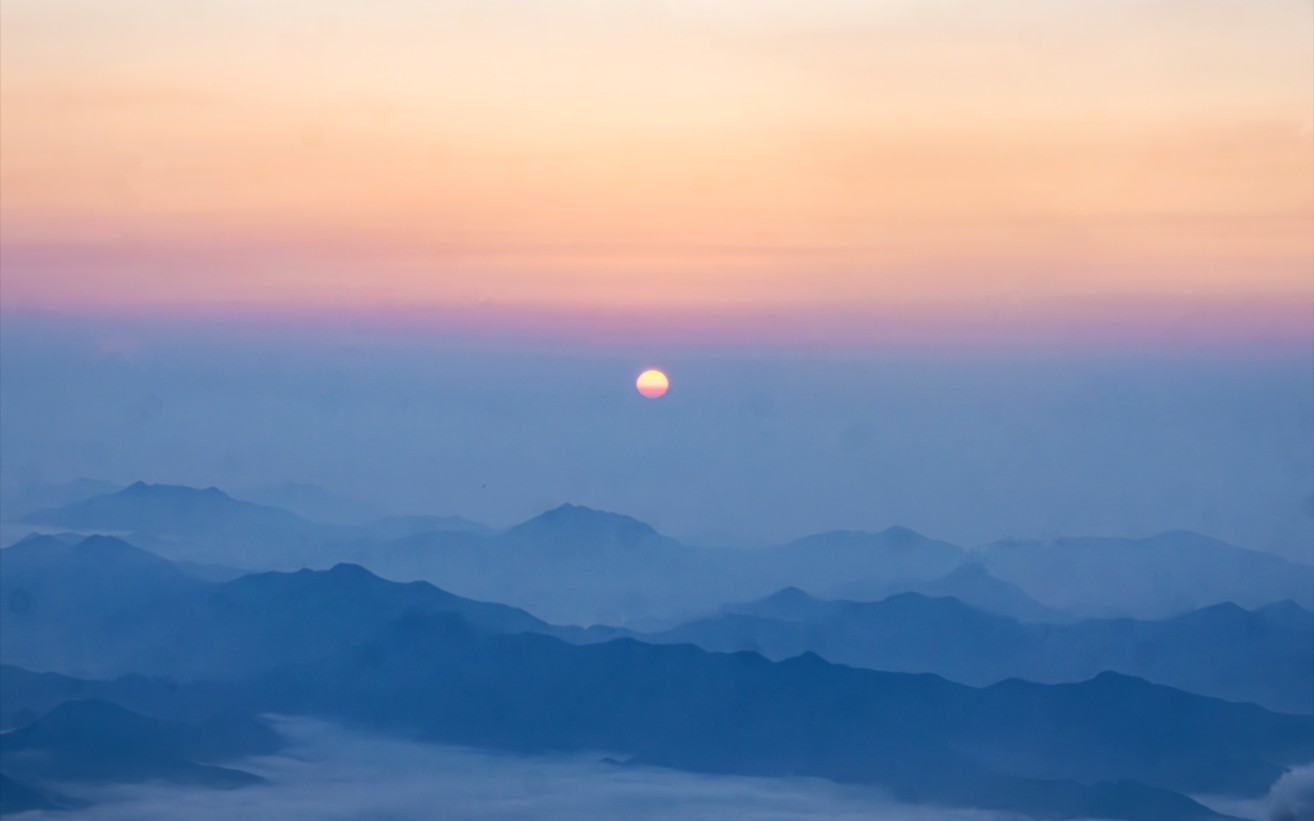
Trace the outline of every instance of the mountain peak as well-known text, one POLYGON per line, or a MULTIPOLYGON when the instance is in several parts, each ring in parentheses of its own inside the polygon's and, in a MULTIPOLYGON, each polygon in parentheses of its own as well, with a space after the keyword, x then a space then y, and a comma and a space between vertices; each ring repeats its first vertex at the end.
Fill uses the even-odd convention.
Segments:
POLYGON ((191 497, 208 497, 218 499, 232 499, 228 494, 213 485, 202 489, 184 485, 160 484, 153 484, 138 480, 114 495, 137 497, 164 497, 168 498, 191 497))
POLYGON ((635 539, 657 536, 656 530, 649 525, 629 516, 567 503, 551 509, 513 528, 511 532, 520 534, 548 531, 560 532, 573 535, 600 533, 614 537, 635 539))
POLYGON ((235 499, 216 487, 198 488, 178 485, 154 484, 138 481, 119 491, 82 500, 60 507, 35 510, 22 518, 26 522, 76 529, 164 535, 228 532, 256 529, 277 528, 285 530, 312 527, 310 523, 282 509, 263 506, 235 499))
POLYGON ((798 587, 788 586, 777 591, 766 598, 762 602, 780 605, 796 605, 817 603, 817 599, 798 587))
POLYGON ((881 531, 877 535, 882 537, 896 544, 907 543, 911 543, 926 540, 923 535, 909 528, 897 525, 893 525, 881 531))
POLYGON ((111 536, 93 534, 83 539, 75 545, 79 551, 102 553, 104 554, 129 555, 147 554, 155 558, 160 558, 121 539, 111 536))
POLYGON ((21 547, 30 548, 41 546, 68 546, 77 543, 82 540, 81 536, 73 537, 69 534, 57 534, 34 531, 12 544, 7 549, 12 549, 21 547))
POLYGON ((1266 604, 1258 608, 1255 612, 1264 613, 1273 613, 1292 614, 1308 616, 1311 615, 1309 610, 1303 607, 1292 599, 1288 598, 1266 604))

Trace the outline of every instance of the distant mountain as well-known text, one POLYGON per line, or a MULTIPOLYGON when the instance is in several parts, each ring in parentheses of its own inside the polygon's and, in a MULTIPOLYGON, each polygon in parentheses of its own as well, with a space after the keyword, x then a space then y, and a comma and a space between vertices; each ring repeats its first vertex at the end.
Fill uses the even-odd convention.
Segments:
MULTIPOLYGON (((897 526, 877 533, 842 531, 815 535, 776 547, 740 550, 686 546, 631 517, 564 504, 500 533, 456 517, 387 517, 363 524, 334 525, 311 521, 284 510, 240 501, 220 491, 137 483, 121 491, 30 514, 31 521, 69 528, 132 533, 131 541, 171 559, 251 570, 326 568, 341 562, 361 564, 391 579, 428 580, 465 597, 511 603, 556 623, 621 625, 651 630, 715 612, 724 602, 757 598, 791 585, 821 597, 876 599, 900 592, 956 597, 984 611, 1030 622, 1056 623, 1070 617, 1161 618, 1232 600, 1249 609, 1287 599, 1314 609, 1314 570, 1193 534, 1173 533, 1145 540, 1089 539, 998 543, 970 552, 897 526)), ((206 578, 231 576, 222 570, 206 578)))
POLYGON ((1250 609, 1287 598, 1309 608, 1314 570, 1198 536, 1186 539, 1169 536, 1138 542, 1067 540, 1047 548, 1002 543, 971 552, 899 527, 876 533, 844 531, 815 535, 776 547, 738 550, 686 546, 629 517, 565 505, 499 534, 434 532, 383 542, 364 540, 340 548, 340 559, 362 564, 390 578, 432 580, 464 596, 512 603, 556 623, 621 625, 651 631, 715 612, 726 601, 754 599, 791 585, 821 597, 879 599, 902 591, 958 598, 986 612, 1034 623, 1058 623, 1082 617, 1162 618, 1234 599, 1250 609), (1128 552, 1137 554, 1124 563, 1116 557, 1128 552))
MULTIPOLYGON (((162 589, 195 584, 196 580, 173 563, 118 538, 102 536, 70 537, 34 535, 0 551, 0 566, 4 571, 0 579, 0 590, 8 592, 22 588, 32 595, 37 588, 36 582, 40 580, 42 589, 61 590, 66 597, 79 603, 108 598, 117 602, 129 598, 155 595, 162 589)), ((11 608, 21 609, 46 603, 33 598, 31 602, 10 604, 11 608)))
POLYGON ((958 568, 965 559, 965 552, 959 547, 928 538, 906 528, 893 527, 880 532, 838 531, 809 536, 778 547, 767 548, 751 553, 755 563, 777 578, 788 578, 791 585, 822 593, 858 581, 886 583, 911 580, 928 581, 942 577, 958 568))
POLYGON ((508 540, 516 545, 544 546, 552 550, 559 545, 571 547, 586 547, 594 550, 615 547, 632 547, 648 541, 673 541, 661 536, 649 525, 631 517, 570 504, 563 504, 511 528, 506 535, 508 540))
POLYGON ((23 518, 26 523, 119 534, 132 534, 133 539, 172 557, 202 562, 258 568, 295 565, 316 556, 316 547, 333 533, 329 526, 311 522, 287 511, 237 500, 216 488, 198 489, 184 486, 154 485, 138 482, 118 492, 89 498, 65 506, 34 511, 23 518))
POLYGON ((387 515, 383 508, 352 497, 333 492, 319 485, 291 481, 244 488, 235 496, 261 505, 283 509, 309 520, 318 522, 341 525, 362 525, 387 515))
POLYGON ((489 534, 494 530, 488 526, 457 516, 421 515, 398 515, 387 512, 382 507, 327 490, 319 485, 293 482, 248 488, 237 495, 252 502, 289 511, 310 521, 338 526, 335 538, 395 539, 437 531, 471 532, 489 534))
POLYGON ((346 557, 391 578, 441 580, 442 585, 465 596, 511 602, 554 622, 571 624, 620 623, 662 612, 684 613, 718 603, 718 587, 729 574, 712 569, 735 551, 687 547, 630 517, 565 504, 501 533, 489 535, 467 532, 430 533, 379 544, 362 544, 346 557))
POLYGON ((95 496, 111 493, 121 489, 122 485, 111 482, 83 477, 70 480, 51 482, 34 482, 17 485, 10 483, 0 484, 0 517, 7 521, 14 521, 36 509, 62 506, 95 496))
POLYGON ((1307 609, 1314 609, 1314 568, 1286 561, 1273 555, 1248 550, 1197 534, 1179 531, 1144 539, 1072 538, 1044 542, 1032 541, 998 542, 981 548, 978 553, 991 575, 1016 585, 1043 605, 1090 617, 1160 618, 1230 601, 1248 609, 1288 599, 1307 609))
POLYGON ((128 536, 133 541, 171 559, 194 562, 203 577, 231 576, 228 567, 262 570, 326 567, 380 542, 434 532, 493 533, 487 526, 458 517, 428 516, 376 516, 317 487, 306 485, 286 485, 263 489, 264 498, 291 500, 299 510, 320 513, 323 519, 302 516, 283 508, 236 499, 215 487, 203 489, 138 482, 119 491, 87 498, 62 506, 33 510, 21 518, 31 525, 128 536), (209 565, 219 569, 217 573, 208 572, 209 565))
MULTIPOLYGON (((152 780, 226 788, 239 787, 262 783, 263 779, 243 771, 197 763, 197 751, 211 744, 206 735, 233 735, 216 726, 208 729, 150 718, 105 701, 66 701, 28 725, 0 735, 0 770, 30 788, 48 787, 68 782, 138 782, 152 780)), ((231 756, 246 752, 241 746, 223 751, 231 756)))
POLYGON ((37 673, 9 664, 0 664, 0 733, 31 723, 64 701, 75 700, 86 700, 93 697, 86 682, 81 679, 54 673, 37 673))
POLYGON ((253 752, 271 752, 281 746, 282 741, 267 725, 249 718, 250 712, 244 712, 232 682, 207 682, 182 685, 176 679, 132 674, 112 679, 88 679, 53 673, 40 673, 10 664, 0 664, 0 731, 6 731, 31 724, 63 703, 71 701, 107 701, 148 717, 194 726, 223 729, 212 742, 206 741, 193 750, 197 755, 213 753, 216 744, 222 748, 219 755, 253 752))
POLYGON ((824 534, 779 547, 745 550, 686 546, 631 517, 564 504, 502 533, 484 537, 468 533, 432 533, 377 545, 364 545, 348 557, 392 578, 430 578, 463 595, 515 603, 553 622, 584 625, 686 620, 693 614, 714 610, 728 599, 761 596, 790 583, 821 592, 863 581, 872 586, 892 585, 902 581, 932 581, 956 569, 965 557, 961 549, 897 527, 877 534, 847 532, 824 534))
POLYGON ((80 529, 99 528, 122 531, 143 531, 161 535, 190 532, 194 529, 214 527, 233 529, 250 526, 296 528, 308 524, 307 520, 283 510, 234 499, 217 488, 196 489, 190 487, 137 482, 117 492, 93 497, 59 507, 34 511, 23 518, 29 523, 50 524, 80 529))
POLYGON ((6 663, 82 675, 102 676, 135 672, 193 677, 234 678, 289 661, 313 659, 346 646, 385 623, 407 615, 446 612, 459 613, 472 624, 486 630, 562 632, 519 609, 461 598, 422 582, 405 584, 386 581, 355 565, 338 565, 330 570, 255 574, 224 583, 207 583, 186 574, 171 563, 114 538, 90 537, 73 546, 51 537, 37 537, 0 552, 0 656, 6 663))
POLYGON ((875 584, 860 582, 834 586, 829 593, 831 597, 872 601, 907 592, 935 598, 955 598, 981 611, 1026 622, 1055 623, 1074 620, 1070 614, 1042 605, 1014 585, 993 577, 981 562, 968 560, 944 576, 930 580, 902 580, 893 584, 875 584))
POLYGON ((165 596, 196 595, 205 585, 168 561, 115 538, 99 536, 83 537, 74 542, 51 536, 34 536, 0 551, 0 658, 12 663, 84 673, 95 668, 78 668, 76 661, 103 652, 105 635, 114 638, 119 631, 128 628, 122 616, 165 596))
POLYGON ((830 661, 881 670, 935 673, 965 684, 984 685, 1014 677, 1041 682, 1083 681, 1110 669, 1214 697, 1253 702, 1284 712, 1314 713, 1314 615, 1289 602, 1250 612, 1226 603, 1164 621, 1092 620, 1069 624, 1026 624, 981 612, 953 598, 929 598, 916 594, 900 594, 878 602, 819 601, 794 587, 757 602, 725 607, 725 613, 660 633, 638 635, 643 641, 692 644, 715 651, 754 651, 778 660, 812 651, 830 661))

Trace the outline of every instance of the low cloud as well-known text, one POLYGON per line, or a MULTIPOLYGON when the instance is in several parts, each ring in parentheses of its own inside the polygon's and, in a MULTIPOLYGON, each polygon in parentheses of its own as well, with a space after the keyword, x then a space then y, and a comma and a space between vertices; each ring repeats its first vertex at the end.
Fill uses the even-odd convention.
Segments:
POLYGON ((324 722, 279 718, 278 727, 293 743, 281 755, 251 758, 231 764, 270 779, 271 785, 230 791, 193 789, 161 784, 118 786, 87 795, 101 803, 81 812, 22 816, 33 821, 229 821, 234 818, 263 821, 299 818, 338 821, 446 819, 547 819, 553 821, 587 818, 668 819, 707 819, 731 817, 756 821, 790 821, 823 817, 842 819, 898 818, 902 821, 1015 821, 1016 816, 973 811, 899 805, 875 789, 838 785, 820 780, 705 776, 652 768, 620 767, 603 762, 600 756, 514 756, 358 734, 324 722))
POLYGON ((1314 818, 1314 764, 1290 771, 1277 781, 1270 792, 1269 803, 1269 821, 1309 821, 1314 818))

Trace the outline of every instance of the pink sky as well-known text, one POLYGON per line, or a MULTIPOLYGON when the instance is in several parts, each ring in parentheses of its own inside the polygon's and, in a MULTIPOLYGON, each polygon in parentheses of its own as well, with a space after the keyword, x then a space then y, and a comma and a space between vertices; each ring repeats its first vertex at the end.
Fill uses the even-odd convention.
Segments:
POLYGON ((5 311, 166 315, 475 316, 513 327, 589 327, 605 336, 650 327, 693 336, 802 334, 821 341, 1053 344, 1058 339, 1310 343, 1314 331, 1314 6, 1282 0, 1243 3, 1108 0, 965 2, 676 2, 531 4, 194 3, 12 0, 0 11, 0 293, 5 311))

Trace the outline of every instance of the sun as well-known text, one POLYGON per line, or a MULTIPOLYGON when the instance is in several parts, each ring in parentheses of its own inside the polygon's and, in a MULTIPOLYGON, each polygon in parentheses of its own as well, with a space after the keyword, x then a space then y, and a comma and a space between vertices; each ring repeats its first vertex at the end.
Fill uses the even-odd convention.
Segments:
POLYGON ((641 395, 650 399, 656 399, 662 397, 667 391, 669 387, 669 381, 667 377, 661 370, 649 369, 640 374, 636 381, 636 388, 641 395))

